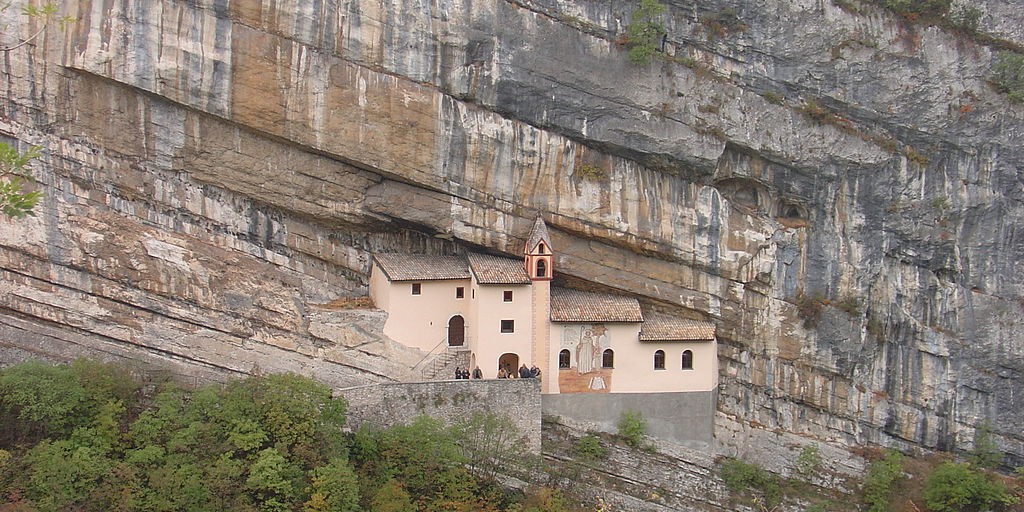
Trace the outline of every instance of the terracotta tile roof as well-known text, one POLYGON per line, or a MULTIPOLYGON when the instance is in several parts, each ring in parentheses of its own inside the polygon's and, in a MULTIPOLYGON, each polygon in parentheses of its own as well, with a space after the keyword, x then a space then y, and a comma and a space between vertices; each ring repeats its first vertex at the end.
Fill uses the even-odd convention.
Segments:
POLYGON ((470 275, 465 259, 461 257, 400 254, 375 254, 374 259, 390 281, 406 281, 468 279, 470 275))
POLYGON ((472 253, 468 257, 470 269, 480 284, 527 284, 531 282, 523 266, 522 260, 472 253))
POLYGON ((643 318, 638 301, 632 298, 621 296, 580 291, 576 290, 559 288, 551 288, 551 321, 558 322, 642 322, 643 318))
POLYGON ((716 326, 712 323, 680 318, 664 314, 646 313, 639 337, 640 341, 703 341, 715 339, 716 326))
POLYGON ((530 253, 542 241, 544 241, 547 247, 547 252, 552 252, 552 246, 546 225, 542 218, 538 216, 532 229, 526 244, 526 252, 530 253))

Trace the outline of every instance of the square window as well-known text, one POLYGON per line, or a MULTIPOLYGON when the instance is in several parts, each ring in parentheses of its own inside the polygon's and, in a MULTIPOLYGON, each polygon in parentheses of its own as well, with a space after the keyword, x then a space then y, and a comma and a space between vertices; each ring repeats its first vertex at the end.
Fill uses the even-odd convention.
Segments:
POLYGON ((456 298, 459 299, 464 298, 464 287, 457 287, 456 290, 456 298))
POLYGON ((421 293, 421 283, 412 283, 411 287, 411 291, 412 295, 420 295, 421 293))
POLYGON ((500 333, 514 333, 514 320, 501 320, 500 329, 500 333))
POLYGON ((512 302, 513 300, 513 291, 509 290, 505 290, 503 293, 503 301, 506 302, 512 302))

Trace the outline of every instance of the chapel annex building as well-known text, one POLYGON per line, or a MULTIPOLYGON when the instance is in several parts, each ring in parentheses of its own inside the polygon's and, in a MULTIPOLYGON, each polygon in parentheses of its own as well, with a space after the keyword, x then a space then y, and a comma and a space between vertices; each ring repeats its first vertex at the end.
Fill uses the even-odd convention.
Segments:
POLYGON ((552 287, 555 257, 545 221, 538 217, 525 245, 522 260, 472 253, 464 257, 393 254, 375 254, 370 280, 370 296, 377 307, 389 312, 383 333, 398 342, 430 353, 444 345, 450 350, 469 350, 471 367, 479 366, 485 378, 496 378, 500 369, 535 365, 541 369, 541 388, 544 413, 567 416, 613 429, 622 410, 640 411, 648 421, 648 432, 680 442, 703 445, 710 443, 718 378, 717 350, 714 324, 680 318, 644 310, 635 298, 552 287))

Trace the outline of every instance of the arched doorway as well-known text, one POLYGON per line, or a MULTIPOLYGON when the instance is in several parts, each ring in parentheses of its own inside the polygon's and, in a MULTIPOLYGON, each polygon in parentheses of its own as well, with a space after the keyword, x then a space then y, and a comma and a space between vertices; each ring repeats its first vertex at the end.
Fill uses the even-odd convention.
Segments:
POLYGON ((457 315, 451 318, 448 323, 448 345, 452 347, 460 347, 464 345, 465 339, 465 322, 463 316, 457 315))
POLYGON ((519 356, 514 353, 505 353, 498 358, 498 369, 506 368, 506 371, 517 372, 519 367, 519 356))

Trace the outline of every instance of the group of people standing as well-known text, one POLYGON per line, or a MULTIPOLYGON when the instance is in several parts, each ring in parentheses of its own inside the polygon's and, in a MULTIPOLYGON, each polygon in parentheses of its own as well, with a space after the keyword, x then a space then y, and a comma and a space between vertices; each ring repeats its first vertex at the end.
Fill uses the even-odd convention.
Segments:
MULTIPOLYGON (((501 379, 508 378, 538 378, 542 371, 535 365, 528 368, 525 363, 517 370, 513 369, 509 364, 499 367, 497 378, 501 379)), ((481 370, 478 365, 471 372, 468 368, 456 367, 455 372, 455 380, 470 379, 482 379, 483 375, 481 370)))
POLYGON ((471 371, 467 368, 457 367, 455 371, 455 379, 459 380, 464 379, 482 379, 483 377, 482 372, 478 366, 471 371))
POLYGON ((503 378, 538 378, 541 373, 540 369, 535 365, 529 368, 524 363, 517 371, 507 364, 499 369, 497 377, 500 379, 503 378))

